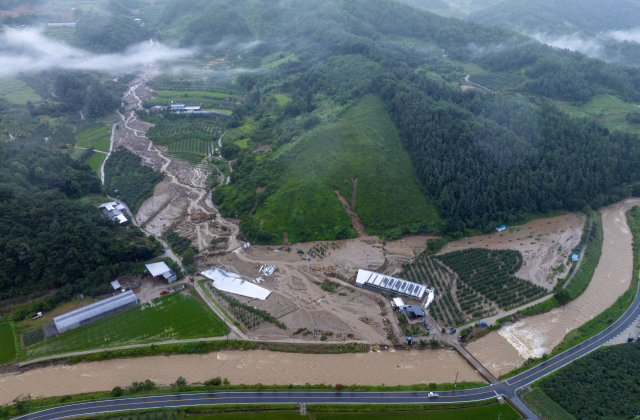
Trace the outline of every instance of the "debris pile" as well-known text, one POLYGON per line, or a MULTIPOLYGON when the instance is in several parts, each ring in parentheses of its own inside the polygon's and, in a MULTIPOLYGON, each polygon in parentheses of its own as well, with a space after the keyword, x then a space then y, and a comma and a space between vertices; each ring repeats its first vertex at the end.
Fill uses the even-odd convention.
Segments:
POLYGON ((371 325, 377 328, 378 324, 374 322, 374 321, 367 317, 363 317, 359 319, 363 322, 363 323, 371 325))
POLYGON ((211 219, 211 215, 206 213, 194 213, 190 215, 190 217, 192 222, 197 224, 212 220, 211 219))
POLYGON ((270 276, 275 272, 276 268, 276 266, 270 265, 272 266, 263 265, 259 270, 260 272, 269 277, 270 276))

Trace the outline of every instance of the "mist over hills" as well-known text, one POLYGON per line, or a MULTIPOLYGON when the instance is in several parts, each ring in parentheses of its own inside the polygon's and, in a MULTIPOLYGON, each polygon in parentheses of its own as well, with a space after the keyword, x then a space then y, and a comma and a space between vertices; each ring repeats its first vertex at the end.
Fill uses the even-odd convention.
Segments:
MULTIPOLYGON (((551 101, 566 101, 578 107, 600 97, 614 98, 621 103, 640 102, 640 70, 611 64, 576 53, 547 46, 513 31, 436 15, 390 0, 312 0, 308 1, 242 0, 236 2, 201 0, 189 2, 170 0, 160 4, 145 30, 156 35, 159 42, 172 46, 165 57, 147 58, 162 63, 163 73, 150 83, 158 89, 218 89, 250 93, 243 105, 235 108, 223 141, 222 155, 235 162, 230 184, 216 188, 212 197, 224 215, 240 218, 245 235, 259 242, 282 242, 286 231, 291 241, 345 238, 357 235, 339 196, 350 202, 368 232, 393 236, 427 230, 460 235, 473 230, 491 231, 498 224, 520 220, 528 214, 560 209, 573 210, 610 203, 632 194, 640 176, 637 131, 631 117, 622 132, 609 129, 593 119, 575 119, 559 110, 551 101), (200 76, 188 70, 188 60, 200 62, 227 55, 224 67, 200 76), (484 95, 464 81, 469 78, 497 93, 484 95), (173 62, 183 50, 187 62, 173 62), (262 155, 251 152, 257 147, 269 149, 262 155)), ((115 48, 111 37, 95 37, 87 47, 94 51, 125 51, 125 57, 143 56, 129 45, 139 41, 134 35, 115 48)), ((112 8, 100 17, 115 22, 133 18, 112 8)))

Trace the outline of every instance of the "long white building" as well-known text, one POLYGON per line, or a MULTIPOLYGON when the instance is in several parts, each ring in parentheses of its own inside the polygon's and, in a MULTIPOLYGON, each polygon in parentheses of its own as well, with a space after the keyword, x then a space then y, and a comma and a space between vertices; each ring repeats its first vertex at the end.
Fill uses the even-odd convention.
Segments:
MULTIPOLYGON (((379 273, 360 269, 356 278, 356 285, 360 287, 372 289, 378 291, 404 296, 421 301, 427 292, 430 296, 434 292, 426 287, 426 286, 390 276, 379 273)), ((432 299, 429 298, 428 305, 432 299)))

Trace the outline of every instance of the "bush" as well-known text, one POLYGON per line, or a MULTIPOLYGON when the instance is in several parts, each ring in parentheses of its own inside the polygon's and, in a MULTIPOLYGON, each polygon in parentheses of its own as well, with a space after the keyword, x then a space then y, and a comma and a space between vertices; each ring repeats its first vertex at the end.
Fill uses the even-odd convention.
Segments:
POLYGON ((143 382, 133 382, 130 388, 131 393, 136 393, 144 391, 150 391, 154 389, 155 385, 155 383, 148 379, 147 379, 143 382))
POLYGON ((326 341, 327 339, 326 335, 322 335, 320 338, 321 341, 326 341))
POLYGON ((555 293, 554 297, 558 302, 560 305, 564 305, 570 301, 571 297, 569 293, 566 289, 561 289, 555 293))
POLYGON ((181 376, 177 379, 176 384, 176 386, 181 387, 186 386, 187 383, 185 378, 181 376))
POLYGON ((111 394, 112 397, 119 397, 123 395, 124 394, 124 390, 119 386, 117 386, 112 389, 111 394))
POLYGON ((228 379, 226 378, 224 378, 223 383, 225 385, 229 385, 230 383, 228 379))
POLYGON ((336 390, 342 390, 342 385, 340 384, 336 384, 335 387, 336 390))
POLYGON ((222 383, 222 381, 220 377, 216 377, 214 378, 213 378, 204 382, 204 385, 209 386, 220 386, 222 383))

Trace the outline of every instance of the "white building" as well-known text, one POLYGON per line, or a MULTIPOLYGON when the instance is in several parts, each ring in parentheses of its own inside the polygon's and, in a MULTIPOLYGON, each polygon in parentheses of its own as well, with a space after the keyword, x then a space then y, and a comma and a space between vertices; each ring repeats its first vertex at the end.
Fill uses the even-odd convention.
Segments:
POLYGON ((168 266, 165 262, 157 262, 159 263, 146 264, 146 268, 153 277, 161 277, 165 279, 170 283, 177 281, 177 274, 172 270, 168 266))
MULTIPOLYGON (((417 300, 422 300, 425 294, 433 295, 433 291, 422 285, 405 280, 366 270, 359 270, 356 279, 356 285, 360 287, 371 289, 376 291, 385 292, 392 294, 405 296, 417 300)), ((431 298, 428 303, 432 300, 431 298)))
POLYGON ((103 214, 110 219, 116 221, 121 225, 125 225, 129 223, 129 221, 123 213, 126 209, 123 204, 119 204, 115 202, 111 202, 100 205, 99 208, 103 214))

